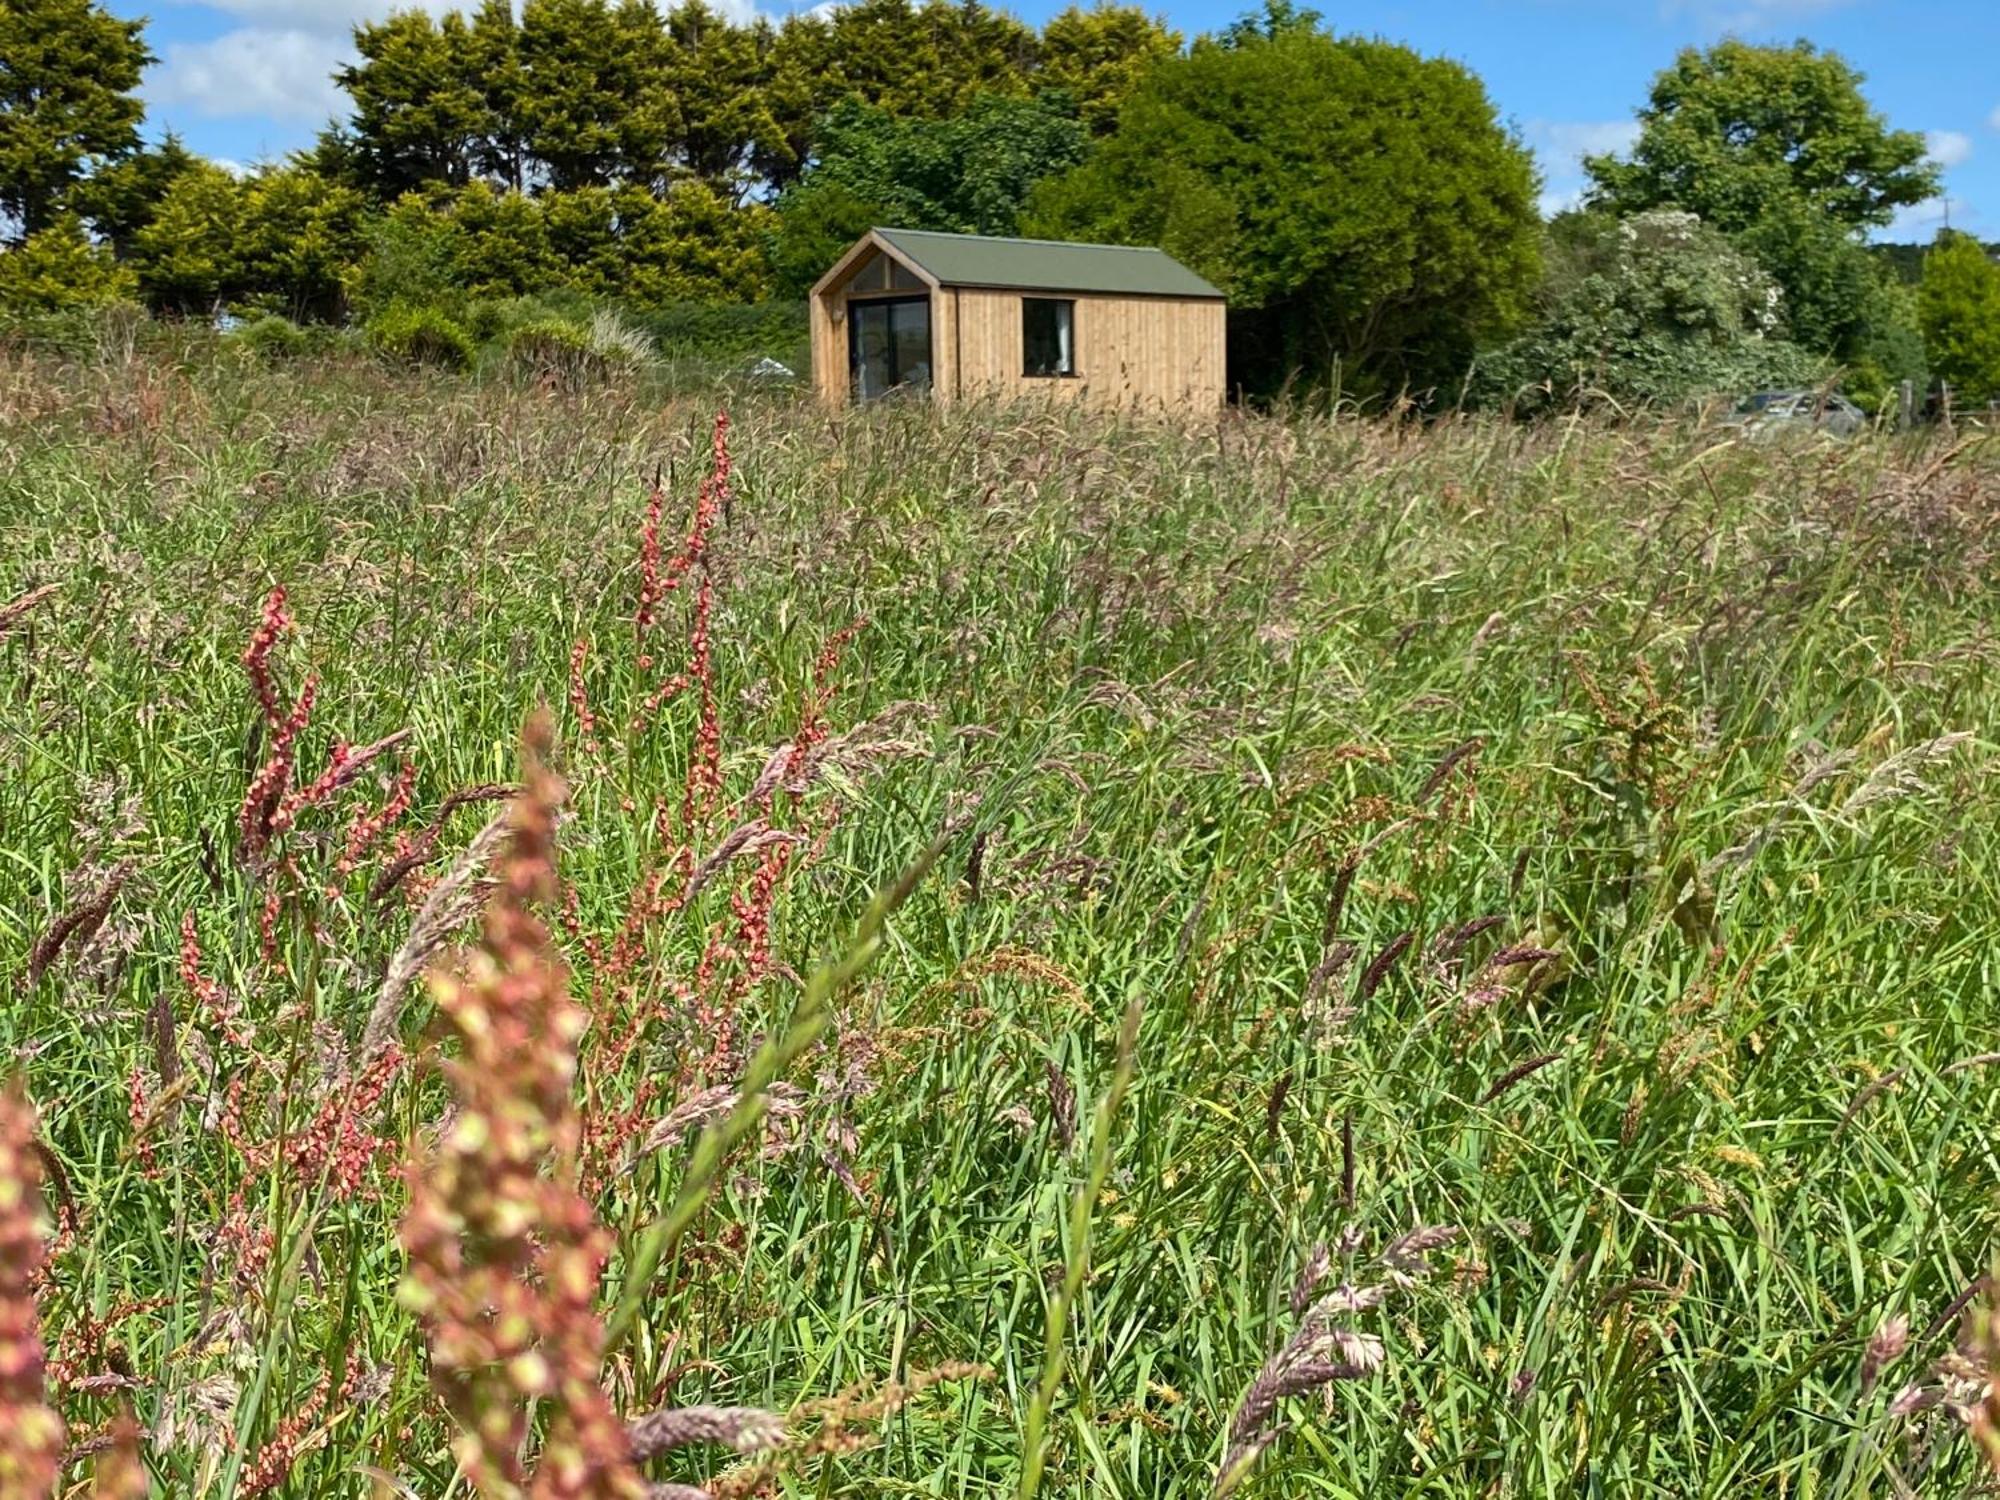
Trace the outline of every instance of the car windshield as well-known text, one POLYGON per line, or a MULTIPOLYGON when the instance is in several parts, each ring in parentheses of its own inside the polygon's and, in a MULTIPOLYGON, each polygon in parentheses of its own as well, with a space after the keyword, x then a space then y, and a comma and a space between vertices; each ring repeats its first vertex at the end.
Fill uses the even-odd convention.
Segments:
POLYGON ((1775 405, 1792 400, 1792 393, 1778 392, 1761 392, 1745 398, 1739 405, 1737 411, 1746 413, 1763 412, 1775 405))

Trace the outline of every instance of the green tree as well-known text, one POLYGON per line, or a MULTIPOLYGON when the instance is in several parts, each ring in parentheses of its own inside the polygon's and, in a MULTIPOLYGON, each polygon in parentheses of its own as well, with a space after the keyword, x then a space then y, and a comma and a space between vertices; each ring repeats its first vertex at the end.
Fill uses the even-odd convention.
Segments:
POLYGON ((133 300, 138 289, 131 270, 117 262, 106 247, 92 242, 78 218, 67 215, 58 217, 17 244, 0 251, 0 309, 18 313, 60 312, 105 306, 133 300))
POLYGON ((681 183, 659 198, 627 189, 616 204, 620 222, 618 270, 614 284, 601 292, 642 309, 686 301, 753 302, 769 294, 772 285, 763 247, 771 211, 760 205, 738 205, 706 183, 698 180, 681 183))
POLYGON ((245 203, 244 185, 220 168, 205 162, 174 178, 149 223, 136 233, 131 260, 143 297, 154 309, 177 313, 207 313, 237 298, 245 291, 241 253, 245 203))
POLYGON ((775 35, 768 23, 736 27, 700 0, 687 0, 668 14, 669 58, 656 83, 678 107, 678 166, 731 199, 741 199, 761 172, 781 171, 795 164, 791 143, 774 113, 766 89, 772 70, 775 35))
POLYGON ((1801 42, 1789 47, 1756 46, 1732 39, 1705 51, 1688 50, 1654 80, 1647 105, 1639 114, 1640 135, 1628 158, 1605 155, 1586 158, 1594 204, 1622 216, 1672 206, 1697 214, 1709 225, 1732 234, 1752 228, 1781 204, 1796 203, 1851 231, 1888 223, 1896 209, 1935 196, 1941 177, 1918 133, 1892 130, 1861 93, 1862 77, 1838 55, 1801 42))
POLYGON ((1938 191, 1939 175, 1919 134, 1891 129, 1862 93, 1863 78, 1840 57, 1802 42, 1785 48, 1726 41, 1706 51, 1687 50, 1655 80, 1630 157, 1589 157, 1593 205, 1624 216, 1664 207, 1682 208, 1727 234, 1775 277, 1782 290, 1792 340, 1856 366, 1870 387, 1920 374, 1906 299, 1897 298, 1864 241, 1866 229, 1888 223, 1897 208, 1924 200, 1938 191))
POLYGON ((672 102, 669 94, 647 87, 668 56, 663 21, 646 0, 622 0, 616 7, 603 0, 525 0, 520 29, 521 88, 518 120, 525 153, 538 163, 547 186, 558 192, 611 184, 634 174, 650 178, 671 149, 679 124, 660 107, 672 102))
POLYGON ((298 165, 268 168, 242 185, 238 213, 241 234, 235 248, 238 293, 247 303, 300 320, 336 320, 344 310, 346 277, 367 246, 368 206, 364 195, 351 187, 332 182, 298 165))
POLYGON ((1827 374, 1825 363, 1783 338, 1783 297, 1773 279, 1724 236, 1684 211, 1661 209, 1619 220, 1597 212, 1565 215, 1550 226, 1536 318, 1516 339, 1482 358, 1475 391, 1482 400, 1532 412, 1560 406, 1668 404, 1771 386, 1815 383, 1827 374))
POLYGON ((117 19, 91 0, 6 0, 0 7, 0 211, 24 238, 50 226, 63 209, 66 192, 81 178, 138 150, 143 107, 135 94, 143 68, 154 60, 142 42, 143 21, 117 19))
POLYGON ((481 94, 486 118, 485 134, 476 151, 476 170, 504 186, 520 191, 527 184, 528 164, 520 117, 525 80, 520 54, 519 29, 510 0, 482 0, 472 17, 466 37, 467 66, 481 94))
POLYGON ((1960 405, 2000 401, 2000 267, 1972 236, 1947 231, 1941 235, 1926 258, 1919 294, 1919 316, 1933 376, 1950 388, 1960 405))
POLYGON ((360 60, 337 71, 334 79, 353 99, 353 163, 370 190, 386 200, 433 181, 463 186, 483 163, 494 128, 493 114, 474 60, 473 29, 457 11, 436 19, 421 11, 400 11, 384 21, 355 27, 354 44, 360 60))
POLYGON ((845 98, 854 98, 899 117, 945 118, 982 94, 1031 94, 1039 44, 1034 33, 1019 21, 973 0, 859 0, 833 10, 830 16, 807 15, 788 20, 779 37, 773 61, 776 70, 811 82, 806 117, 814 118, 845 98))
POLYGON ((103 166, 73 186, 68 197, 69 205, 121 259, 130 257, 137 233, 150 223, 167 191, 182 174, 202 164, 202 159, 186 149, 175 134, 168 133, 157 147, 143 147, 126 158, 103 166))
POLYGON ((1115 124, 1119 107, 1148 70, 1159 62, 1178 55, 1183 45, 1180 34, 1135 6, 1101 3, 1088 10, 1073 5, 1050 19, 1042 29, 1037 85, 1062 91, 1076 101, 1080 118, 1092 135, 1106 135, 1115 124))
POLYGON ((1464 376, 1477 344, 1510 329, 1536 284, 1539 237, 1535 170, 1526 149, 1500 125, 1482 85, 1462 67, 1380 41, 1334 37, 1304 23, 1207 43, 1150 71, 1120 111, 1118 127, 1079 169, 1043 183, 1031 202, 1030 232, 1162 247, 1210 277, 1231 299, 1231 382, 1266 394, 1296 375, 1373 392, 1450 383, 1464 376))
POLYGON ((836 107, 823 122, 815 166, 781 197, 772 259, 794 293, 811 284, 860 232, 878 223, 911 228, 998 235, 1015 234, 1030 191, 1043 179, 1077 165, 1086 155, 1087 136, 1066 96, 1048 93, 1032 99, 980 95, 960 114, 945 120, 899 119, 853 100, 836 107))

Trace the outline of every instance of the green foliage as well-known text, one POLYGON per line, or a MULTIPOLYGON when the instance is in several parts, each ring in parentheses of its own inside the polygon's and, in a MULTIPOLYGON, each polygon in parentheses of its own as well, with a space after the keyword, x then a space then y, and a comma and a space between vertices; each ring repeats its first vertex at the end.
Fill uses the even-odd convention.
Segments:
POLYGON ((894 218, 895 212, 864 198, 838 181, 823 181, 790 190, 779 201, 774 227, 767 240, 766 255, 775 285, 784 296, 801 297, 865 232, 894 218))
POLYGON ((131 261, 146 303, 157 309, 182 314, 211 312, 239 296, 243 290, 241 249, 245 228, 246 193, 242 182, 217 166, 203 162, 173 177, 154 209, 150 221, 135 233, 131 261))
POLYGON ((1301 23, 1220 45, 1208 42, 1151 70, 1123 107, 1117 128, 1077 170, 1044 183, 1031 202, 1031 233, 1161 246, 1206 275, 1231 297, 1231 381, 1256 393, 1272 392, 1294 376, 1373 393, 1448 384, 1465 374, 1475 344, 1511 327, 1535 284, 1539 233, 1533 164, 1526 150, 1498 122, 1482 86, 1461 67, 1382 42, 1333 37, 1301 23))
MULTIPOLYGON (((354 1500, 363 1467, 422 1497, 468 1497, 415 1319, 398 1301, 402 1164, 457 1118, 438 1068, 464 1056, 420 981, 388 1016, 406 1057, 358 1087, 346 1065, 385 975, 447 933, 371 891, 406 850, 423 882, 475 873, 490 805, 456 795, 514 775, 511 747, 535 704, 553 704, 568 799, 550 925, 590 1018, 574 1101, 588 1122, 578 1170, 608 1237, 600 1311, 625 1308, 613 1396, 628 1417, 665 1400, 836 1412, 843 1425, 772 1488, 800 1500, 1000 1500, 1045 1456, 1037 1500, 1191 1500, 1208 1492, 1246 1386, 1299 1329, 1287 1297, 1322 1243, 1337 1298, 1372 1298, 1387 1247, 1418 1224, 1459 1227, 1428 1280, 1355 1324, 1373 1373, 1280 1405, 1287 1432, 1233 1493, 1243 1500, 1806 1500, 1976 1493, 1986 1458, 1937 1395, 1995 1241, 1993 955, 2000 950, 2000 669, 1989 647, 2000 516, 1996 447, 1862 437, 1832 457, 1724 443, 1684 422, 1578 423, 1528 437, 1483 420, 1193 423, 880 407, 832 420, 788 400, 732 404, 737 495, 635 642, 648 481, 663 470, 665 548, 678 551, 704 470, 708 412, 618 381, 578 401, 363 361, 89 360, 12 345, 0 437, 0 601, 55 584, 0 644, 0 1047, 22 1072, 69 1215, 36 1308, 48 1343, 135 1384, 157 1495, 250 1500, 215 1471, 286 1460, 285 1500, 354 1500), (273 581, 298 620, 270 657, 282 708, 316 677, 292 786, 329 769, 333 747, 410 734, 297 822, 264 870, 230 858, 261 714, 240 658, 273 581), (943 829, 943 856, 865 924, 875 966, 832 1004, 811 976, 943 829), (916 1393, 884 1429, 846 1389, 952 1361, 993 1371, 916 1393), (769 1115, 751 1097, 700 1146, 682 1124, 742 1080, 760 1038, 779 1048, 769 1115), (29 984, 30 954, 131 858, 133 876, 29 984), (407 758, 413 803, 336 875, 352 827, 382 805, 407 758), (797 792, 755 786, 777 747, 802 743, 797 792), (681 793, 711 743, 719 786, 688 822, 681 793), (632 1272, 665 1217, 686 1230, 653 1277, 632 1272), (1864 1351, 1885 1324, 1904 1349, 1866 1381, 1864 1351), (201 940, 193 994, 178 963, 187 913, 201 940), (769 964, 743 939, 770 890, 769 964)), ((118 1398, 64 1382, 54 1396, 84 1443, 118 1398)), ((667 1454, 646 1478, 698 1485, 732 1454, 667 1454)))
POLYGON ((1029 99, 982 94, 962 114, 946 120, 899 119, 853 99, 834 109, 822 125, 819 153, 809 172, 781 198, 770 257, 782 288, 802 294, 862 232, 875 225, 993 235, 1015 234, 1030 191, 1043 180, 1083 161, 1088 137, 1066 95, 1045 94, 1029 99))
POLYGON ((240 299, 247 305, 270 308, 298 319, 337 321, 345 308, 346 282, 356 261, 367 251, 369 225, 366 200, 360 192, 298 167, 277 167, 260 172, 242 185, 241 239, 238 245, 240 299))
POLYGON ((1864 306, 1862 319, 1849 335, 1843 356, 1847 371, 1843 384, 1846 395, 1870 413, 1896 410, 1904 382, 1910 385, 1913 395, 1920 397, 1930 386, 1928 359, 1920 324, 1916 290, 1894 278, 1890 269, 1878 265, 1879 279, 1864 306))
POLYGON ((439 189, 407 195, 392 206, 376 230, 371 247, 349 278, 350 294, 363 314, 400 298, 451 307, 469 297, 506 298, 563 289, 641 307, 688 299, 755 300, 769 285, 762 244, 771 210, 755 205, 735 208, 700 181, 688 181, 658 197, 642 189, 593 187, 532 197, 477 182, 455 192, 439 189))
POLYGON ((49 227, 63 210, 69 188, 90 172, 128 156, 138 148, 143 107, 136 94, 143 68, 154 60, 142 41, 144 22, 115 17, 92 0, 6 0, 0 7, 0 214, 12 219, 25 237, 49 227))
POLYGON ((1551 226, 1538 316, 1517 339, 1482 358, 1475 391, 1484 402, 1509 404, 1520 413, 1605 403, 1621 408, 1666 405, 1766 388, 1816 384, 1827 375, 1825 363, 1785 339, 1782 296, 1772 279, 1719 233, 1683 211, 1656 210, 1618 221, 1601 214, 1569 214, 1551 226))
POLYGON ((559 319, 544 318, 517 326, 506 335, 504 349, 506 364, 517 374, 573 379, 603 370, 587 329, 559 319))
POLYGON ((635 322, 648 333, 663 355, 682 359, 697 358, 743 361, 769 356, 800 370, 808 333, 807 306, 800 300, 772 299, 749 304, 695 301, 668 304, 633 314, 635 322))
POLYGON ((1183 44, 1182 36, 1135 5, 1097 4, 1088 9, 1073 5, 1051 18, 1042 29, 1037 86, 1061 91, 1076 102, 1079 117, 1093 137, 1109 133, 1126 98, 1154 65, 1180 54, 1183 44))
POLYGON ((67 198, 70 206, 121 259, 133 255, 138 234, 153 218, 171 185, 183 174, 201 165, 203 160, 185 148, 177 136, 169 132, 157 147, 144 146, 125 158, 105 164, 73 186, 67 198))
POLYGON ((104 307, 131 300, 139 288, 129 269, 117 263, 107 248, 92 242, 78 219, 64 215, 14 245, 0 250, 0 308, 12 313, 51 313, 104 307))
POLYGON ((1654 80, 1647 105, 1639 113, 1640 135, 1627 160, 1608 155, 1587 158, 1595 203, 1622 215, 1668 206, 1685 209, 1726 233, 1739 233, 1796 204, 1848 230, 1886 224, 1897 209, 1935 196, 1941 178, 1919 133, 1891 130, 1860 92, 1863 78, 1838 55, 1801 42, 1789 47, 1758 46, 1730 39, 1706 51, 1688 50, 1654 80))
POLYGON ((1622 215, 1668 206, 1692 212, 1730 236, 1776 278, 1785 295, 1787 322, 1794 342, 1857 366, 1864 390, 1912 375, 1911 340, 1906 304, 1890 294, 1882 268, 1864 245, 1862 231, 1888 222, 1895 210, 1933 196, 1941 179, 1920 134, 1891 130, 1861 92, 1862 77, 1837 55, 1802 42, 1789 47, 1756 46, 1731 39, 1704 52, 1689 50, 1655 80, 1630 158, 1589 158, 1593 203, 1622 215))
POLYGON ((397 360, 455 370, 471 369, 477 350, 472 338, 459 323, 435 307, 393 304, 370 320, 364 327, 364 335, 372 349, 397 360))
POLYGON ((356 60, 333 75, 352 100, 353 169, 372 192, 387 199, 434 181, 463 186, 483 163, 484 147, 495 132, 495 120, 473 42, 476 26, 456 11, 435 18, 421 10, 406 10, 354 29, 356 60))
POLYGON ((1941 235, 1926 258, 1919 296, 1919 316, 1933 377, 1951 388, 1959 405, 2000 401, 2000 267, 1971 236, 1950 232, 1941 235))
POLYGON ((225 336, 232 346, 261 359, 273 360, 297 357, 313 351, 314 342, 307 331, 283 316, 274 313, 265 314, 244 323, 225 336))
POLYGON ((1034 33, 1016 19, 974 0, 859 0, 821 15, 804 14, 788 21, 776 45, 775 65, 810 81, 805 103, 814 118, 848 97, 901 118, 948 119, 984 93, 1030 94, 1038 47, 1034 33))
POLYGON ((369 225, 366 248, 345 276, 345 292, 353 314, 365 323, 399 301, 438 307, 450 307, 463 299, 462 234, 457 219, 436 209, 426 196, 411 193, 398 201, 369 225))
POLYGON ((584 321, 546 315, 516 324, 504 334, 500 344, 499 364, 511 376, 561 388, 574 388, 647 363, 654 352, 644 332, 609 311, 599 311, 584 321))

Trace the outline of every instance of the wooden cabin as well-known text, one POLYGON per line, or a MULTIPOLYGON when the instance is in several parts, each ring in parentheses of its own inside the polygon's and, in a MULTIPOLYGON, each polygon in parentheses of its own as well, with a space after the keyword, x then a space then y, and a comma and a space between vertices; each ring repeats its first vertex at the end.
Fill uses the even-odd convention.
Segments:
POLYGON ((1157 249, 876 229, 857 242, 813 288, 810 300, 813 371, 819 396, 836 406, 896 396, 925 396, 938 401, 1042 396, 1097 406, 1200 412, 1220 410, 1225 396, 1225 301, 1213 286, 1157 249))

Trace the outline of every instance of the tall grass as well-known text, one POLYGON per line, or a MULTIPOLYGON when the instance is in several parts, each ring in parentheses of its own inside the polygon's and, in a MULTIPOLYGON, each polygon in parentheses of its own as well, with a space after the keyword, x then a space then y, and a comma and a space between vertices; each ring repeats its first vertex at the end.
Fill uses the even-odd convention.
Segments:
POLYGON ((548 391, 328 362, 270 370, 186 355, 11 353, 0 371, 0 1036, 38 1111, 50 1257, 34 1301, 78 1483, 131 1404, 158 1494, 465 1494, 421 1319, 400 1301, 405 1174, 460 1116, 439 1066, 461 1056, 420 976, 478 973, 470 944, 529 712, 555 704, 560 894, 546 914, 579 1012, 573 1184, 604 1235, 602 1387, 623 1416, 694 1407, 634 1433, 650 1479, 728 1495, 1341 1495, 1957 1493, 1976 1479, 1996 1170, 1993 1036, 2000 463, 1980 445, 1738 446, 1693 429, 1228 420, 1203 428, 1035 411, 824 413, 756 400, 732 410, 734 471, 716 487, 711 412, 608 387, 548 391))

